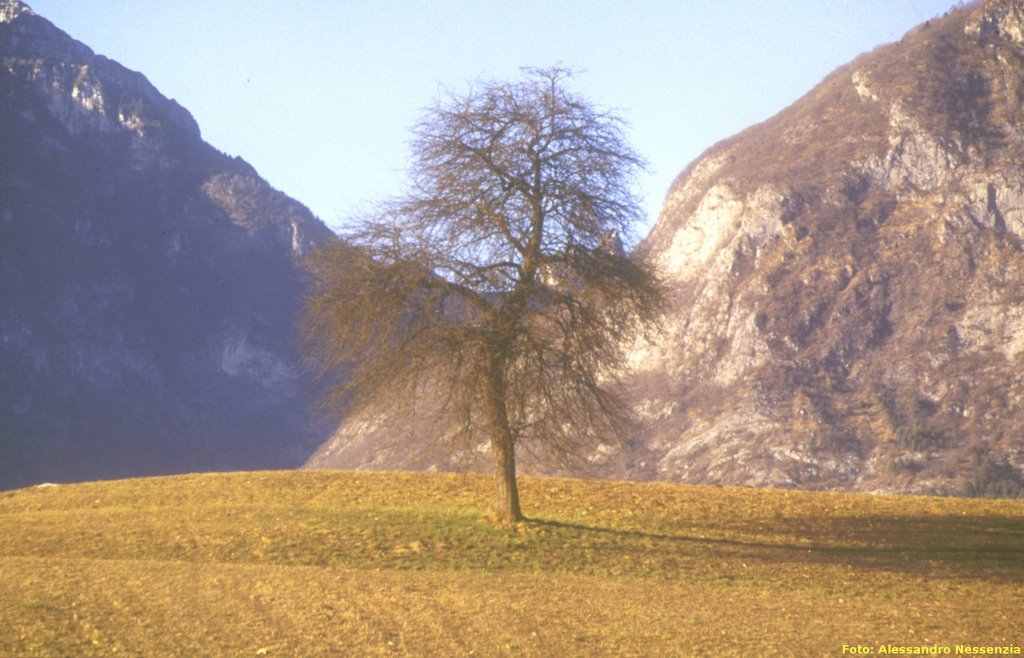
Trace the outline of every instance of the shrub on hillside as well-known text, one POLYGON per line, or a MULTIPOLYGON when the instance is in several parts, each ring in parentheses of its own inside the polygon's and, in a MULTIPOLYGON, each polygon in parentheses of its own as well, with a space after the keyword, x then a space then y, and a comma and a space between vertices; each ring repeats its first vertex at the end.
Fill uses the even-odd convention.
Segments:
POLYGON ((962 493, 967 496, 978 497, 1019 499, 1024 497, 1024 477, 1019 469, 1009 463, 1005 455, 995 456, 989 453, 982 455, 975 453, 975 468, 963 487, 962 493))

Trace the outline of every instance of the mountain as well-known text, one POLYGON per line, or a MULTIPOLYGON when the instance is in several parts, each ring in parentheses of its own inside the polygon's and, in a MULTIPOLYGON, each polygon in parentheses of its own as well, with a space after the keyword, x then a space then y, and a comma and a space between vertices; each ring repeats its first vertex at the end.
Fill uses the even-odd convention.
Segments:
POLYGON ((670 278, 676 295, 665 341, 637 350, 639 403, 648 421, 647 463, 632 474, 684 481, 933 493, 1020 494, 1024 447, 1024 8, 1018 0, 993 0, 953 11, 842 67, 784 112, 709 149, 677 178, 644 248, 670 278))
POLYGON ((226 156, 204 142, 195 120, 182 106, 162 95, 142 75, 94 53, 15 0, 0 0, 0 437, 0 488, 47 480, 73 480, 199 470, 298 466, 326 436, 307 411, 314 392, 300 364, 293 328, 304 290, 300 257, 333 234, 303 206, 270 186, 243 160, 226 156))
MULTIPOLYGON (((610 477, 790 487, 1019 496, 1024 453, 1024 11, 1019 0, 992 0, 957 9, 838 69, 797 102, 774 117, 710 148, 675 180, 654 229, 639 248, 660 267, 673 292, 663 337, 655 344, 632 346, 631 392, 645 428, 628 448, 593 455, 593 473, 610 477)), ((444 453, 416 448, 421 438, 414 422, 398 428, 369 416, 349 418, 307 465, 373 468, 451 468, 457 465, 444 453)))

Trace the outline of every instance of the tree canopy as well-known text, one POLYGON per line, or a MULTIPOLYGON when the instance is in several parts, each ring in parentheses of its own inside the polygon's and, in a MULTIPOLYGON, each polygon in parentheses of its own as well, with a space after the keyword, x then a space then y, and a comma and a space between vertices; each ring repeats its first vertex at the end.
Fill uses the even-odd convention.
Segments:
POLYGON ((515 473, 515 449, 522 448, 541 458, 569 466, 597 444, 627 437, 631 413, 618 391, 627 343, 655 326, 663 295, 659 279, 648 264, 627 252, 643 212, 634 188, 643 161, 626 143, 623 121, 570 91, 571 70, 558 67, 526 70, 521 81, 479 83, 467 93, 443 96, 414 128, 409 191, 356 219, 343 238, 310 258, 314 281, 305 319, 307 338, 324 370, 348 373, 327 399, 330 406, 349 411, 365 408, 397 410, 424 396, 430 400, 433 434, 466 449, 486 439, 494 458, 497 487, 495 517, 502 523, 522 519, 515 473))

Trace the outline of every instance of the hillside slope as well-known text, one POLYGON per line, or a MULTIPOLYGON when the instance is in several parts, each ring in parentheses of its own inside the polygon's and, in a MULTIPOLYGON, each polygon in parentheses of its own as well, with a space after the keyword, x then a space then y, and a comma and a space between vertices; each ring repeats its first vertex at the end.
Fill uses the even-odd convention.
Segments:
POLYGON ((1016 495, 1021 489, 1020 469, 1024 461, 1024 178, 1024 7, 1016 0, 988 0, 917 27, 898 42, 862 56, 832 74, 806 96, 775 117, 709 149, 679 177, 644 248, 669 276, 677 294, 664 342, 638 350, 640 404, 649 422, 647 476, 687 481, 874 490, 1016 495))
POLYGON ((270 187, 246 162, 220 153, 202 140, 198 126, 186 109, 162 95, 143 77, 79 44, 17 0, 0 1, 0 488, 36 482, 217 469, 297 466, 325 437, 309 415, 310 385, 300 367, 293 329, 303 290, 298 259, 332 233, 302 205, 270 187))
POLYGON ((523 503, 532 520, 509 532, 486 522, 491 481, 480 475, 308 472, 215 474, 44 487, 0 493, 0 655, 220 655, 257 656, 424 655, 620 656, 624 655, 839 656, 844 644, 918 646, 1019 647, 1024 633, 1024 509, 1014 502, 523 478, 523 503))
MULTIPOLYGON (((673 294, 662 341, 633 348, 632 396, 645 428, 630 446, 592 455, 592 474, 614 477, 813 488, 1017 496, 1024 488, 1024 283, 1024 10, 1018 0, 990 0, 958 9, 838 69, 797 102, 774 117, 710 148, 678 177, 642 250, 662 268, 673 294)), ((312 467, 454 468, 458 462, 423 443, 422 419, 384 420, 382 416, 350 417, 307 463, 312 467)), ((527 459, 527 471, 551 472, 527 459)))

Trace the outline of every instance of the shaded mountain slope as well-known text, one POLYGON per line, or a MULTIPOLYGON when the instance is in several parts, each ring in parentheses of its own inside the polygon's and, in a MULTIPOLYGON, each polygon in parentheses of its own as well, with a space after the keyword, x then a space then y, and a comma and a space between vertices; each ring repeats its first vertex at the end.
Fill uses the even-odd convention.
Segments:
POLYGON ((49 480, 81 479, 193 470, 297 466, 324 437, 309 415, 310 385, 300 367, 292 329, 304 286, 296 260, 332 233, 303 206, 270 187, 246 162, 220 153, 202 140, 197 123, 183 107, 161 95, 143 76, 93 52, 15 0, 0 1, 0 487, 49 480))

